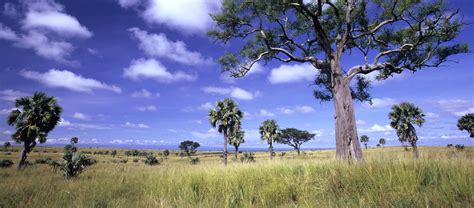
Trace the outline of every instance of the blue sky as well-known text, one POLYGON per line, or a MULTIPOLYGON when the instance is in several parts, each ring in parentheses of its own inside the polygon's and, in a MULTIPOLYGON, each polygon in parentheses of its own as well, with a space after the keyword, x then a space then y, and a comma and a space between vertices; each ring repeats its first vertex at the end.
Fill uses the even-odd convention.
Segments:
MULTIPOLYGON (((94 146, 175 147, 181 141, 187 139, 198 141, 205 147, 221 147, 222 137, 212 129, 207 119, 207 112, 217 100, 230 97, 237 101, 245 116, 243 126, 246 133, 246 141, 241 148, 267 147, 259 138, 258 128, 264 119, 276 119, 282 128, 295 127, 316 133, 316 140, 302 146, 314 148, 334 148, 334 123, 332 102, 321 103, 313 98, 312 93, 314 88, 311 84, 317 72, 306 64, 284 64, 275 61, 255 66, 245 78, 234 79, 222 74, 216 60, 227 51, 233 51, 240 46, 239 40, 226 45, 215 42, 206 36, 206 30, 215 27, 207 14, 219 9, 218 1, 107 0, 95 1, 55 1, 51 0, 21 1, 2 0, 0 6, 0 119, 5 121, 15 98, 31 94, 36 91, 43 91, 58 98, 60 104, 64 109, 62 122, 49 136, 47 144, 63 144, 73 136, 78 136, 82 144, 94 146)), ((474 111, 474 55, 470 53, 451 57, 456 62, 449 62, 437 69, 424 69, 414 74, 404 73, 383 81, 374 81, 371 93, 374 102, 372 106, 365 103, 355 103, 359 134, 367 134, 370 138, 369 146, 374 146, 382 136, 387 139, 387 145, 400 145, 394 132, 388 125, 387 115, 392 105, 404 101, 409 101, 421 107, 426 115, 426 123, 418 129, 419 145, 445 145, 449 143, 474 145, 474 140, 468 137, 468 133, 457 130, 456 122, 460 115, 474 111)), ((449 6, 459 8, 466 21, 474 22, 473 2, 468 0, 449 1, 449 6)), ((467 42, 472 48, 474 44, 474 24, 464 26, 458 41, 467 42)), ((362 63, 363 58, 356 54, 343 56, 342 65, 346 68, 362 63)), ((13 129, 4 122, 0 122, 0 141, 8 140, 13 129)))

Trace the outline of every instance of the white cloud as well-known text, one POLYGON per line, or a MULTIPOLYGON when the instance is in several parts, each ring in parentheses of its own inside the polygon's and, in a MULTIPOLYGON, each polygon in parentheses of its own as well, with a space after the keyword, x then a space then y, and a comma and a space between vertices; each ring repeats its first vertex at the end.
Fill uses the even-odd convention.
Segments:
POLYGON ((314 110, 313 108, 309 106, 304 105, 302 106, 298 106, 291 108, 278 108, 279 111, 284 114, 290 115, 296 112, 299 113, 305 114, 309 113, 314 112, 314 110))
POLYGON ((295 64, 291 65, 287 64, 280 65, 279 67, 272 69, 270 75, 267 79, 273 84, 288 83, 303 81, 303 80, 307 81, 311 81, 315 79, 315 77, 318 73, 316 69, 310 64, 304 63, 306 64, 295 64))
POLYGON ((227 95, 237 99, 244 100, 251 100, 260 95, 259 91, 252 92, 254 93, 245 90, 238 87, 231 87, 227 88, 208 86, 208 87, 204 87, 202 90, 206 93, 213 94, 227 95))
POLYGON ((139 46, 141 50, 145 52, 148 56, 152 56, 156 57, 165 58, 184 64, 189 65, 198 65, 207 64, 212 62, 212 60, 208 58, 204 58, 199 52, 189 50, 184 42, 180 41, 175 42, 167 38, 165 34, 161 33, 157 34, 149 34, 147 31, 141 30, 138 27, 129 29, 133 34, 140 42, 139 46))
POLYGON ((9 101, 14 101, 18 98, 28 96, 28 94, 24 92, 14 90, 10 89, 0 90, 0 100, 9 101))
POLYGON ((137 108, 137 110, 144 112, 147 111, 155 111, 157 110, 156 106, 152 105, 148 105, 150 106, 142 106, 137 108))
MULTIPOLYGON (((20 48, 31 49, 39 56, 60 62, 72 64, 77 64, 76 62, 67 60, 75 48, 65 39, 69 38, 88 38, 93 35, 86 27, 80 24, 76 18, 66 13, 63 6, 52 0, 37 0, 35 1, 23 1, 24 18, 20 21, 22 32, 16 32, 4 26, 0 22, 0 38, 12 42, 14 46, 20 48)), ((7 10, 12 11, 12 5, 4 4, 4 12, 7 10)))
POLYGON ((145 10, 142 14, 142 16, 147 22, 152 23, 160 24, 184 33, 204 33, 214 25, 213 21, 208 14, 218 10, 220 5, 221 1, 217 0, 175 0, 171 1, 165 0, 149 0, 145 10))
POLYGON ((466 114, 470 113, 474 113, 474 100, 453 99, 449 99, 451 100, 441 100, 437 102, 437 103, 441 109, 457 117, 460 117, 466 114))
POLYGON ((440 117, 439 114, 431 112, 426 112, 425 114, 427 118, 432 119, 438 119, 440 117))
POLYGON ((317 130, 313 130, 311 133, 315 134, 315 138, 318 138, 322 136, 323 134, 323 130, 321 129, 317 130))
POLYGON ((365 102, 361 105, 366 108, 384 108, 394 106, 392 105, 396 104, 396 103, 395 99, 391 98, 373 98, 372 101, 372 105, 369 104, 371 103, 365 102))
POLYGON ((200 110, 209 110, 213 108, 214 106, 209 102, 207 102, 202 104, 197 108, 200 110))
POLYGON ((275 115, 275 114, 265 109, 262 109, 260 110, 258 115, 262 117, 274 117, 275 115))
POLYGON ((87 115, 79 112, 75 112, 73 115, 73 119, 74 118, 81 120, 90 120, 90 116, 87 115))
POLYGON ((371 82, 371 84, 375 86, 384 84, 385 83, 390 80, 399 80, 404 78, 406 76, 402 73, 403 74, 394 74, 390 77, 384 80, 378 80, 376 79, 377 75, 381 72, 377 71, 374 71, 370 73, 365 75, 361 75, 371 82))
POLYGON ((154 94, 145 89, 142 88, 141 90, 133 92, 132 95, 132 97, 139 98, 150 98, 154 96, 156 97, 160 97, 160 93, 156 93, 154 94))
POLYGON ((356 120, 356 124, 359 125, 364 125, 367 123, 363 120, 356 120))
POLYGON ((197 138, 200 139, 204 139, 215 138, 219 136, 219 133, 213 128, 212 128, 207 131, 203 132, 197 131, 192 131, 191 134, 192 136, 197 138))
POLYGON ((0 109, 0 115, 6 115, 13 111, 14 110, 18 109, 16 108, 12 108, 8 109, 0 109))
POLYGON ((361 128, 360 127, 359 132, 364 133, 382 132, 389 132, 394 131, 393 128, 389 127, 391 126, 389 125, 382 126, 378 124, 375 124, 369 128, 361 128))
POLYGON ((108 127, 92 124, 74 123, 73 123, 62 118, 61 118, 58 124, 58 127, 63 127, 69 129, 77 129, 81 130, 86 129, 95 129, 99 130, 110 129, 110 127, 108 127))
POLYGON ((265 67, 261 64, 258 62, 256 63, 255 63, 247 73, 246 76, 251 75, 263 73, 265 71, 265 67))
POLYGON ((150 78, 155 80, 159 82, 166 82, 166 83, 170 82, 181 81, 181 80, 186 81, 193 81, 197 79, 195 75, 187 74, 183 72, 179 71, 174 73, 169 72, 160 62, 154 59, 140 59, 132 61, 129 67, 124 69, 124 76, 133 80, 138 80, 142 78, 150 78))
POLYGON ((135 128, 149 128, 151 127, 147 125, 142 123, 134 124, 135 123, 126 122, 124 126, 126 127, 135 128))
POLYGON ((23 71, 19 74, 28 79, 35 80, 45 85, 50 87, 65 88, 73 91, 91 93, 97 89, 109 90, 117 93, 121 93, 121 89, 114 85, 109 85, 94 79, 89 78, 85 78, 80 75, 77 75, 72 72, 66 70, 62 70, 50 69, 49 71, 44 73, 33 71, 23 71))
POLYGON ((140 4, 141 2, 141 0, 118 0, 119 5, 124 8, 127 8, 136 6, 140 4))

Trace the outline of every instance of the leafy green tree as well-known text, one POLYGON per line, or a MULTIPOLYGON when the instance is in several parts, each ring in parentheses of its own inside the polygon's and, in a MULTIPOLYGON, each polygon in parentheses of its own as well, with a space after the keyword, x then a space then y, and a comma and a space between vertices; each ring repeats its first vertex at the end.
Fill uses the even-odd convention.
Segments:
POLYGON ((275 120, 265 120, 259 128, 259 132, 261 136, 261 139, 267 141, 269 148, 268 150, 270 154, 270 159, 273 159, 273 144, 278 138, 280 134, 279 126, 275 120))
POLYGON ((11 147, 11 143, 10 142, 5 142, 4 145, 5 152, 8 148, 9 147, 11 147))
POLYGON ((165 150, 164 149, 163 154, 165 157, 166 158, 168 158, 169 154, 170 156, 170 151, 169 150, 165 150))
POLYGON ((114 159, 117 154, 117 151, 116 150, 112 150, 110 154, 111 154, 114 159))
POLYGON ((62 111, 62 108, 57 104, 56 99, 41 92, 36 92, 30 97, 23 97, 16 99, 15 104, 16 109, 11 112, 8 116, 7 123, 11 126, 15 126, 15 131, 12 136, 13 140, 19 143, 23 143, 23 149, 21 153, 20 161, 18 165, 19 170, 23 166, 27 158, 27 154, 30 153, 37 143, 45 143, 49 132, 54 129, 59 122, 62 111))
POLYGON ((160 163, 158 159, 152 154, 148 154, 150 155, 147 155, 145 161, 143 162, 147 165, 153 166, 155 165, 159 165, 160 163))
POLYGON ((421 127, 424 122, 425 122, 424 115, 421 109, 415 106, 413 103, 404 102, 397 105, 392 106, 392 110, 388 116, 390 120, 390 126, 395 129, 400 142, 404 143, 407 142, 413 147, 413 151, 415 158, 418 158, 418 150, 416 145, 418 138, 416 134, 416 130, 414 125, 421 127))
POLYGON ((458 121, 457 126, 460 129, 458 130, 464 131, 464 130, 470 133, 470 137, 473 138, 474 138, 474 113, 470 113, 461 117, 458 121))
POLYGON ((240 123, 243 116, 243 112, 239 110, 238 105, 231 99, 227 98, 222 101, 217 101, 215 109, 211 109, 208 115, 209 120, 212 126, 217 129, 219 133, 223 134, 224 138, 224 151, 223 155, 224 161, 224 165, 227 165, 227 155, 228 153, 227 148, 229 136, 237 129, 240 128, 240 123))
POLYGON ((468 45, 453 41, 458 35, 463 23, 458 16, 458 10, 449 11, 443 1, 406 1, 388 0, 356 1, 352 0, 342 1, 306 1, 300 0, 267 2, 269 1, 246 1, 222 0, 221 10, 211 15, 218 27, 207 34, 214 39, 226 43, 233 41, 244 43, 239 50, 226 54, 219 59, 223 72, 229 72, 234 77, 245 76, 257 62, 279 61, 285 63, 306 63, 312 65, 319 73, 314 82, 318 87, 313 96, 322 101, 334 100, 335 114, 336 156, 340 159, 349 159, 349 155, 355 160, 362 160, 363 156, 358 139, 353 103, 353 99, 361 101, 371 101, 368 91, 370 85, 367 79, 362 76, 374 72, 378 79, 386 79, 393 75, 408 71, 414 72, 426 67, 437 67, 448 60, 450 56, 468 51, 468 45), (360 55, 361 59, 360 64, 344 69, 341 64, 350 52, 351 56, 360 55))
POLYGON ((240 131, 240 127, 237 131, 232 134, 229 138, 229 142, 233 147, 234 145, 235 151, 235 160, 239 159, 238 158, 239 146, 246 141, 244 139, 245 132, 241 130, 240 131))
POLYGON ((361 142, 364 143, 365 147, 366 150, 367 148, 367 144, 369 141, 369 137, 366 135, 362 135, 360 139, 361 142))
POLYGON ((79 137, 72 137, 70 141, 72 145, 73 144, 77 144, 79 139, 77 138, 79 137))
POLYGON ((382 145, 382 149, 383 148, 386 142, 387 141, 383 138, 382 138, 380 139, 379 140, 379 144, 382 145))
POLYGON ((301 130, 294 128, 287 128, 282 130, 280 135, 276 140, 276 142, 284 144, 291 146, 297 151, 298 155, 300 155, 300 151, 301 147, 302 144, 311 140, 315 138, 315 134, 310 133, 307 131, 301 130))
POLYGON ((197 148, 201 147, 199 146, 201 145, 197 142, 191 141, 192 140, 187 140, 180 143, 179 148, 189 157, 187 158, 191 158, 191 155, 195 154, 197 152, 197 148))
POLYGON ((97 162, 93 159, 89 158, 85 155, 80 153, 77 151, 77 147, 75 146, 78 142, 78 138, 74 136, 71 140, 71 144, 66 145, 64 148, 63 163, 61 164, 60 165, 63 171, 65 179, 69 179, 74 178, 84 171, 87 166, 91 166, 97 162))

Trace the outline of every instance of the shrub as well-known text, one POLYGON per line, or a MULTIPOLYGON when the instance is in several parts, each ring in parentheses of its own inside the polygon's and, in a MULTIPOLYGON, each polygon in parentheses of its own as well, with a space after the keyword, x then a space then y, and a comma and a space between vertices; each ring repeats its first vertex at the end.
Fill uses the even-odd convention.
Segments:
POLYGON ((447 144, 448 149, 449 148, 453 147, 453 144, 447 144))
POLYGON ((6 168, 10 167, 14 164, 13 161, 6 159, 2 160, 0 162, 0 168, 6 168))
POLYGON ((255 156, 253 152, 245 152, 241 157, 241 159, 240 157, 242 163, 246 162, 247 163, 255 162, 255 156))
POLYGON ((38 164, 49 164, 49 161, 53 160, 49 157, 47 158, 40 158, 35 160, 35 163, 38 164))
POLYGON ((140 161, 136 158, 132 160, 134 161, 132 162, 136 162, 140 161))
POLYGON ((456 144, 455 147, 456 150, 463 150, 464 149, 464 145, 458 144, 456 144))
POLYGON ((65 146, 64 149, 64 153, 63 158, 64 160, 62 166, 61 166, 65 177, 66 179, 70 179, 77 176, 84 171, 84 169, 88 166, 95 164, 97 161, 93 159, 89 158, 85 155, 80 153, 81 152, 77 152, 77 147, 74 146, 76 145, 78 141, 78 137, 73 137, 71 140, 71 144, 65 146))
POLYGON ((190 163, 193 165, 195 165, 199 163, 200 161, 198 157, 194 157, 196 158, 190 158, 190 163))
POLYGON ((146 156, 145 164, 148 165, 152 166, 155 165, 159 165, 159 162, 154 155, 151 154, 146 156))
POLYGON ((118 162, 122 163, 127 163, 128 161, 128 159, 123 159, 118 162))
POLYGON ((286 152, 280 152, 282 153, 278 156, 283 157, 286 155, 286 152))

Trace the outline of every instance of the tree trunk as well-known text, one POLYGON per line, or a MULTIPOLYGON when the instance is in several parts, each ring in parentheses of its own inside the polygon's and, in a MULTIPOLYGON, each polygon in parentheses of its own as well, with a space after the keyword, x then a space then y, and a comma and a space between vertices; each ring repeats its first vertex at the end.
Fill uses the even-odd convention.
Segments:
POLYGON ((300 155, 300 150, 301 149, 297 148, 297 153, 299 157, 300 155))
POLYGON ((227 135, 228 134, 224 133, 224 151, 223 155, 224 163, 225 167, 227 164, 227 148, 228 140, 227 135))
POLYGON ((365 144, 365 148, 367 151, 367 144, 365 142, 364 146, 365 144))
POLYGON ((417 159, 419 158, 419 154, 416 143, 412 143, 413 150, 414 158, 417 159))
POLYGON ((332 81, 333 95, 335 111, 336 129, 336 154, 338 159, 349 160, 351 155, 353 160, 363 160, 363 157, 358 138, 355 119, 355 115, 350 88, 350 81, 345 80, 343 76, 341 75, 342 71, 337 60, 331 61, 332 75, 331 73, 332 81))
POLYGON ((20 156, 20 160, 17 167, 19 168, 17 169, 21 169, 24 165, 25 162, 27 158, 27 154, 29 151, 29 144, 25 143, 24 142, 24 146, 20 156))
POLYGON ((238 147, 235 147, 235 159, 237 162, 238 158, 238 147))
POLYGON ((270 158, 272 161, 273 157, 273 147, 271 142, 269 144, 269 148, 270 158))

